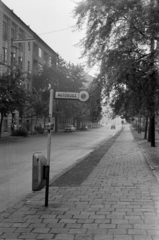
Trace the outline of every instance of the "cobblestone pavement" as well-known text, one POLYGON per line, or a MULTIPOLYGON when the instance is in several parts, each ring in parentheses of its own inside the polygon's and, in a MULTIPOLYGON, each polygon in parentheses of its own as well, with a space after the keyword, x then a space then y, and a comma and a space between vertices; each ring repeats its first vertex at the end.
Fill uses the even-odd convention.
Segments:
POLYGON ((27 198, 17 204, 13 207, 8 209, 0 214, 0 239, 11 239, 13 240, 22 239, 28 240, 35 239, 75 240, 159 240, 159 186, 157 180, 133 137, 127 124, 123 131, 116 141, 106 153, 101 160, 88 177, 79 187, 50 187, 49 205, 46 209, 44 206, 45 190, 39 192, 30 194, 27 198))

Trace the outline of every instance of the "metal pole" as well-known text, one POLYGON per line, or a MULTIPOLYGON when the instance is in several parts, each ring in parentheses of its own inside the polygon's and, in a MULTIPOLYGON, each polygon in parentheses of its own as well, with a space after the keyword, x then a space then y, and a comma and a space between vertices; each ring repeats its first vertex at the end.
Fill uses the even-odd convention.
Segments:
MULTIPOLYGON (((47 166, 45 168, 46 185, 45 198, 45 205, 47 208, 48 204, 49 188, 49 181, 50 167, 50 163, 51 147, 51 134, 52 132, 50 128, 48 131, 47 149, 47 166)), ((53 101, 53 89, 50 89, 50 95, 49 110, 49 120, 48 122, 52 123, 52 117, 53 101)))

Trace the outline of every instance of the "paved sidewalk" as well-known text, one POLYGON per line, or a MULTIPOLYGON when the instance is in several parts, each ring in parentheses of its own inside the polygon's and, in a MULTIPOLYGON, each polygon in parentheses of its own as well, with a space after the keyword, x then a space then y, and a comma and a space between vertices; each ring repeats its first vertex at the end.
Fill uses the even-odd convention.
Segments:
POLYGON ((104 156, 86 180, 78 187, 50 187, 49 204, 48 208, 44 208, 44 190, 37 193, 33 193, 13 207, 0 214, 0 239, 13 239, 11 240, 23 239, 27 240, 36 239, 75 240, 159 240, 159 185, 156 178, 146 161, 142 153, 134 139, 131 133, 128 125, 125 125, 124 130, 104 156))

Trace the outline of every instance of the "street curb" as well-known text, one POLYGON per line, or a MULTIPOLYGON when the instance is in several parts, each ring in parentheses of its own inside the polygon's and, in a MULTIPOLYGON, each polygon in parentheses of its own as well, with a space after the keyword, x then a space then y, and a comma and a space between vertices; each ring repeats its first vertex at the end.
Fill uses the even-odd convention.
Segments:
MULTIPOLYGON (((148 164, 156 178, 159 184, 159 173, 156 169, 157 167, 154 166, 149 159, 145 152, 140 148, 148 164)), ((157 168, 159 169, 159 167, 157 168)))
POLYGON ((154 165, 156 164, 153 164, 149 158, 146 153, 140 146, 140 145, 135 138, 132 132, 132 128, 130 128, 131 130, 131 132, 136 143, 137 143, 138 147, 143 155, 145 159, 153 173, 156 178, 158 183, 159 183, 159 171, 156 170, 157 167, 159 170, 159 167, 157 166, 154 165))

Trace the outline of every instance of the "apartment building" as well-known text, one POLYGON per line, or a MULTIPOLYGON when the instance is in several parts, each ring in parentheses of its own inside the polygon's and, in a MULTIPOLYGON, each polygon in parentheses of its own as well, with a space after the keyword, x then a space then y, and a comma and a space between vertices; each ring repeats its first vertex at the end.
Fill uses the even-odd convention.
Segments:
MULTIPOLYGON (((25 77, 25 87, 31 90, 31 75, 37 74, 40 69, 45 65, 50 66, 56 66, 57 57, 57 53, 53 50, 28 26, 10 9, 0 0, 0 75, 8 72, 14 69, 20 69, 23 74, 23 77, 25 77)), ((13 120, 11 114, 10 114, 4 119, 4 123, 2 129, 2 133, 9 133, 11 124, 13 120)), ((14 119, 16 122, 16 124, 19 124, 19 114, 16 110, 14 114, 14 119)), ((29 119, 25 120, 29 122, 29 119)))

